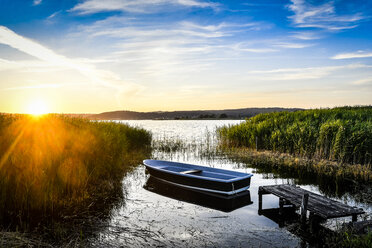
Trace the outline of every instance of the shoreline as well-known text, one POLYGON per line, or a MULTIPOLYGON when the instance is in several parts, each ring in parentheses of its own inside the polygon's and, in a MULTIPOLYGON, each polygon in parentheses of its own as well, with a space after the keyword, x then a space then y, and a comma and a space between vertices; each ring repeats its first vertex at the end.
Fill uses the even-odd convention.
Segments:
POLYGON ((300 157, 286 153, 273 152, 265 150, 259 151, 250 148, 240 147, 236 147, 232 148, 223 148, 223 151, 230 156, 240 159, 242 159, 246 162, 256 165, 262 164, 277 168, 296 169, 300 169, 304 171, 304 173, 315 174, 321 176, 327 176, 336 179, 340 178, 355 181, 361 183, 370 183, 372 180, 372 169, 371 165, 351 164, 344 163, 344 164, 337 163, 339 162, 322 159, 300 157))

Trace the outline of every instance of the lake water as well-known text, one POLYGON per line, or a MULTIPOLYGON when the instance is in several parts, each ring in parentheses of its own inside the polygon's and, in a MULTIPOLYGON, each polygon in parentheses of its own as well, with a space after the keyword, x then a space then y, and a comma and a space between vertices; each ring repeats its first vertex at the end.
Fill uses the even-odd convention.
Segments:
MULTIPOLYGON (((320 186, 316 180, 301 180, 295 176, 287 175, 281 175, 257 169, 250 165, 234 161, 222 154, 210 152, 202 153, 206 149, 212 151, 216 144, 215 129, 223 125, 238 124, 240 120, 199 120, 157 121, 147 120, 145 121, 121 121, 130 125, 145 128, 153 133, 153 139, 163 142, 171 140, 179 140, 186 148, 171 152, 155 150, 152 155, 152 159, 158 159, 190 163, 245 172, 254 174, 249 192, 251 203, 247 202, 241 207, 230 212, 216 210, 212 202, 199 202, 189 203, 190 199, 182 199, 184 192, 163 192, 162 186, 152 185, 143 165, 139 165, 136 169, 124 178, 123 187, 126 197, 122 205, 113 211, 109 225, 102 231, 94 242, 94 246, 135 247, 153 246, 158 247, 312 247, 303 240, 280 226, 274 221, 262 215, 258 215, 258 187, 263 185, 284 184, 301 184, 300 186, 313 192, 324 194, 340 201, 361 207, 371 213, 372 211, 371 204, 365 202, 350 192, 333 192, 333 187, 324 191, 325 186, 320 186), (155 191, 154 187, 160 187, 160 191, 155 191)), ((270 195, 265 195, 263 201, 263 208, 278 208, 278 198, 270 195)), ((339 226, 342 222, 352 220, 347 218, 325 223, 331 227, 339 226)))

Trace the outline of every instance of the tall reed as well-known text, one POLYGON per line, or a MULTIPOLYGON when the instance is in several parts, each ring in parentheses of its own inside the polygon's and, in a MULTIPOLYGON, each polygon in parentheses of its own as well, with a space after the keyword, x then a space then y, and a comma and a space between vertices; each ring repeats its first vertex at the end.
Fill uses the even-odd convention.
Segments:
POLYGON ((25 115, 12 115, 0 114, 0 222, 15 225, 19 228, 27 228, 47 219, 60 219, 67 215, 74 215, 103 204, 116 194, 122 192, 121 181, 125 173, 144 158, 151 143, 151 135, 145 130, 111 122, 95 122, 80 118, 74 118, 61 115, 48 115, 40 117, 36 117, 25 115))
POLYGON ((219 140, 222 145, 226 147, 246 147, 258 150, 268 150, 276 152, 287 153, 303 157, 332 160, 340 163, 359 164, 370 166, 372 162, 372 106, 366 106, 364 107, 342 107, 330 109, 317 109, 293 112, 285 112, 262 114, 253 117, 238 125, 221 127, 218 131, 219 140))

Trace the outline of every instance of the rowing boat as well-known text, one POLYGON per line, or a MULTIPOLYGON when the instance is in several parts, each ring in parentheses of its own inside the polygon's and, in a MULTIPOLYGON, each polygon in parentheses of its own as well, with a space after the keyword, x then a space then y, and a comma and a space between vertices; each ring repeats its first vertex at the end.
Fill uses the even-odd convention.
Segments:
POLYGON ((194 190, 219 194, 226 195, 233 195, 249 189, 252 174, 203 166, 169 161, 155 160, 144 160, 143 163, 145 164, 146 168, 150 175, 160 180, 163 180, 176 186, 194 190))
POLYGON ((253 203, 251 200, 250 191, 248 190, 238 193, 234 195, 223 195, 200 191, 192 190, 186 188, 180 187, 176 187, 168 182, 162 181, 150 176, 144 186, 145 189, 156 194, 176 200, 185 202, 213 209, 225 212, 230 212, 253 203))

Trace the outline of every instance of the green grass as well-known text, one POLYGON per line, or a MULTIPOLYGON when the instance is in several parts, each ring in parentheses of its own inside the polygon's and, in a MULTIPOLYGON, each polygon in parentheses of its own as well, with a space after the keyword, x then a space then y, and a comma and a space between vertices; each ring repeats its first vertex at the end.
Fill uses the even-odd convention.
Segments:
POLYGON ((80 217, 87 213, 105 213, 112 202, 122 195, 122 179, 125 174, 142 161, 148 154, 151 143, 151 135, 145 130, 111 122, 95 122, 80 118, 73 118, 60 115, 48 115, 36 118, 28 115, 16 115, 0 114, 0 222, 7 228, 22 230, 29 230, 37 227, 41 223, 69 222, 67 217, 75 216, 80 217))
POLYGON ((231 146, 242 146, 262 150, 268 150, 298 155, 308 157, 316 157, 331 160, 335 160, 342 163, 357 164, 371 164, 372 160, 372 107, 344 107, 329 109, 319 109, 291 112, 285 112, 262 114, 253 117, 238 125, 223 127, 218 131, 221 142, 231 146))
MULTIPOLYGON (((338 165, 357 165, 353 167, 348 167, 352 170, 357 167, 360 168, 360 173, 349 172, 346 166, 340 173, 354 174, 358 177, 370 179, 372 158, 372 106, 365 107, 344 107, 329 109, 319 109, 291 112, 281 112, 277 113, 261 114, 251 118, 240 124, 231 126, 222 127, 217 131, 221 147, 233 147, 248 148, 252 150, 265 151, 287 154, 297 157, 319 161, 325 160, 334 162, 338 165)), ((321 170, 327 170, 332 167, 328 166, 321 170)), ((314 168, 319 165, 319 163, 314 163, 314 168)))
POLYGON ((343 236, 343 239, 341 243, 341 247, 354 248, 368 248, 372 247, 372 231, 370 231, 366 234, 360 235, 356 235, 352 233, 345 232, 343 236))
POLYGON ((329 235, 325 236, 325 241, 326 241, 324 245, 325 247, 336 248, 368 248, 372 247, 372 231, 368 229, 367 233, 362 234, 358 234, 353 231, 353 230, 346 228, 347 229, 342 229, 336 232, 332 235, 329 235))

